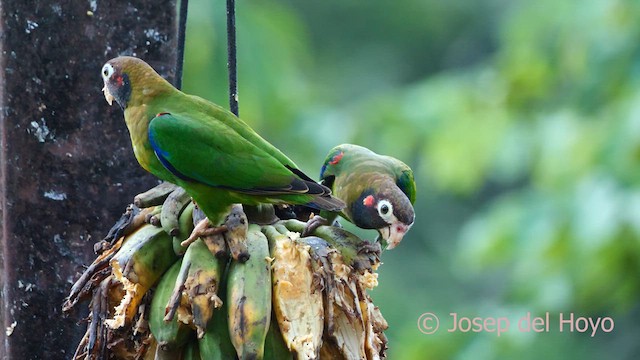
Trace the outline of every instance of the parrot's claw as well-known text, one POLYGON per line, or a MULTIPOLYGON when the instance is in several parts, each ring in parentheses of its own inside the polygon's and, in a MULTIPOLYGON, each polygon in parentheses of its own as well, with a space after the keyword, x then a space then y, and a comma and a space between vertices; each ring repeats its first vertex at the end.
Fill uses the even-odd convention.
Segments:
POLYGON ((380 254, 382 250, 382 246, 380 242, 376 241, 374 242, 364 242, 358 249, 358 254, 368 254, 370 253, 379 255, 380 254))
POLYGON ((329 224, 328 220, 318 215, 313 215, 306 224, 301 236, 304 237, 308 236, 314 232, 318 227, 326 225, 330 225, 329 224))
POLYGON ((223 225, 216 227, 211 227, 208 218, 205 218, 196 225, 188 238, 181 242, 181 246, 186 247, 201 237, 205 237, 213 235, 222 233, 227 231, 227 226, 223 225))

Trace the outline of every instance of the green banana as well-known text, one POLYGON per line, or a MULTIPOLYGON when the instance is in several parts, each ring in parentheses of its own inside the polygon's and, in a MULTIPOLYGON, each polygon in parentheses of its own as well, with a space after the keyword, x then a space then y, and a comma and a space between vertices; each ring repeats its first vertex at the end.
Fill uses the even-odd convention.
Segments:
POLYGON ((226 259, 228 255, 227 250, 227 246, 223 234, 212 234, 214 235, 203 236, 202 239, 205 243, 211 253, 216 257, 222 259, 226 259))
MULTIPOLYGON (((271 321, 269 330, 266 337, 264 347, 264 359, 269 360, 293 360, 293 354, 289 350, 283 338, 279 327, 277 321, 271 321)), ((272 318, 274 318, 274 315, 272 311, 272 318)))
POLYGON ((177 255, 183 255, 187 248, 182 246, 181 242, 188 238, 192 231, 194 227, 193 222, 193 213, 195 206, 194 202, 189 202, 182 212, 180 213, 178 221, 178 227, 179 231, 177 235, 173 236, 173 249, 177 255))
POLYGON ((182 359, 185 360, 202 360, 198 346, 198 342, 194 339, 185 345, 183 356, 182 359))
POLYGON ((157 346, 154 359, 157 360, 183 360, 183 350, 182 348, 172 349, 165 349, 160 346, 157 346))
MULTIPOLYGON (((209 322, 203 337, 198 340, 198 345, 202 360, 230 360, 237 359, 236 352, 231 341, 228 326, 228 305, 225 301, 220 309, 215 310, 212 318, 209 322)), ((226 298, 226 286, 222 285, 220 296, 226 298)))
POLYGON ((272 266, 273 288, 273 294, 272 301, 277 321, 288 349, 296 353, 298 359, 317 359, 321 348, 324 322, 324 316, 322 292, 317 283, 313 274, 311 258, 309 254, 309 246, 292 240, 294 234, 284 235, 273 226, 265 226, 263 230, 269 242, 271 255, 274 259, 272 266))
POLYGON ((157 286, 151 304, 151 310, 149 316, 149 327, 159 346, 169 349, 174 349, 182 347, 188 340, 193 331, 190 327, 180 322, 175 318, 170 321, 164 321, 166 305, 173 291, 175 283, 181 267, 182 261, 178 260, 163 276, 157 286))
POLYGON ((162 206, 162 209, 160 215, 160 221, 163 228, 170 236, 177 236, 181 234, 179 219, 180 215, 188 204, 191 203, 191 198, 184 189, 178 187, 167 197, 162 206))
POLYGON ((251 224, 248 229, 246 239, 247 248, 250 256, 246 263, 232 262, 228 271, 227 302, 229 309, 229 331, 231 335, 231 340, 240 359, 262 359, 264 355, 264 345, 271 319, 271 273, 268 241, 258 225, 251 224))
MULTIPOLYGON (((181 291, 183 304, 179 307, 179 320, 191 322, 196 329, 198 338, 202 338, 208 323, 212 316, 215 308, 222 306, 222 301, 217 295, 221 279, 226 265, 226 261, 213 256, 201 239, 198 239, 190 245, 185 253, 181 267, 180 273, 188 273, 183 288, 174 289, 174 291, 181 291), (184 309, 183 313, 188 315, 181 316, 180 309, 184 309)), ((171 304, 167 306, 168 311, 171 304)))
POLYGON ((125 238, 122 246, 110 261, 115 280, 121 283, 125 293, 120 304, 114 309, 114 317, 104 321, 108 326, 114 329, 130 324, 145 293, 153 286, 162 275, 177 259, 173 251, 171 238, 160 228, 148 224, 143 226, 125 238))
POLYGON ((161 205, 172 191, 173 191, 178 187, 171 183, 163 182, 158 185, 134 197, 134 205, 140 208, 145 208, 153 206, 161 205))
POLYGON ((160 206, 155 206, 151 207, 149 211, 145 213, 145 217, 144 219, 145 223, 151 224, 155 226, 160 227, 160 215, 162 208, 162 206, 158 205, 160 206))

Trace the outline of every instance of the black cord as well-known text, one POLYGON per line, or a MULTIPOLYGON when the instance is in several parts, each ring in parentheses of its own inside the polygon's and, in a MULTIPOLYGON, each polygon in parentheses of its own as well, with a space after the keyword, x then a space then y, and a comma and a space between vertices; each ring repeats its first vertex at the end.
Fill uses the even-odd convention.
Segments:
POLYGON ((227 28, 228 62, 229 88, 229 99, 230 109, 237 117, 239 114, 239 109, 237 95, 237 74, 236 51, 236 39, 235 16, 235 0, 227 0, 227 28))
POLYGON ((182 83, 183 72, 184 56, 185 44, 186 30, 187 16, 188 4, 188 0, 180 0, 180 4, 178 30, 177 56, 176 63, 175 86, 177 89, 181 89, 182 83))

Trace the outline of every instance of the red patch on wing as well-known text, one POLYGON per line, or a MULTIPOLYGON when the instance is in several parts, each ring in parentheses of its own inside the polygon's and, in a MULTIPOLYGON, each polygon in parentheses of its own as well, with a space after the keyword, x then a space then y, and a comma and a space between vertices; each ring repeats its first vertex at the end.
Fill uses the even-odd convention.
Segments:
POLYGON ((159 117, 165 115, 170 115, 170 113, 166 112, 161 112, 157 114, 156 113, 156 117, 159 117))
POLYGON ((329 163, 329 164, 334 165, 338 164, 342 158, 343 158, 344 154, 343 152, 340 152, 333 157, 329 163))
POLYGON ((363 199, 363 204, 368 207, 370 207, 374 205, 375 200, 373 196, 371 194, 363 199))

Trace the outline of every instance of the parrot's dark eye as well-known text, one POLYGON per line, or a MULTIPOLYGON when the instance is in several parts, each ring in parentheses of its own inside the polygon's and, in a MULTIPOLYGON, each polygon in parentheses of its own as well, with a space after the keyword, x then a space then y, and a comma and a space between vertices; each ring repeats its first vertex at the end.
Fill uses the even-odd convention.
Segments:
POLYGON ((104 79, 109 79, 114 72, 114 69, 112 65, 108 64, 105 64, 102 69, 102 75, 104 79))
POLYGON ((390 223, 393 219, 393 206, 388 200, 384 199, 378 202, 377 206, 377 210, 379 215, 385 222, 390 223))

